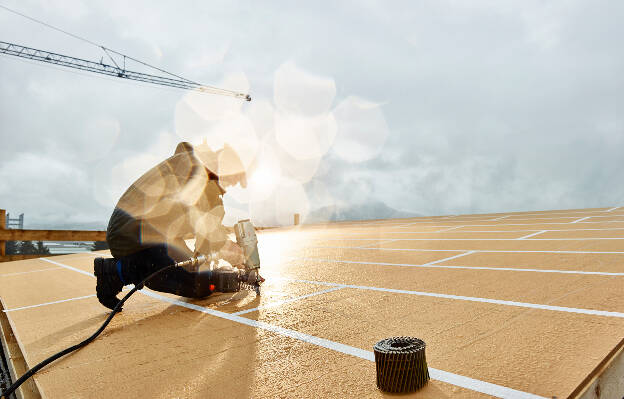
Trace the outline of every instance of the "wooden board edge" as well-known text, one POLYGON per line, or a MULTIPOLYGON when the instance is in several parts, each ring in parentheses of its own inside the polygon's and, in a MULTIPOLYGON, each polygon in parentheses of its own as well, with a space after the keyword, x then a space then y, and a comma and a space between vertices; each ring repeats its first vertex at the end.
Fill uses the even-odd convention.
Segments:
POLYGON ((586 377, 568 397, 568 399, 580 399, 585 395, 590 388, 594 386, 594 382, 599 379, 622 354, 624 351, 624 337, 609 353, 586 377))
MULTIPOLYGON (((7 315, 4 311, 4 303, 0 297, 0 338, 7 362, 12 381, 15 381, 28 370, 26 363, 19 345, 14 335, 7 315)), ((33 379, 31 378, 19 387, 15 392, 17 399, 41 399, 42 397, 33 379)))

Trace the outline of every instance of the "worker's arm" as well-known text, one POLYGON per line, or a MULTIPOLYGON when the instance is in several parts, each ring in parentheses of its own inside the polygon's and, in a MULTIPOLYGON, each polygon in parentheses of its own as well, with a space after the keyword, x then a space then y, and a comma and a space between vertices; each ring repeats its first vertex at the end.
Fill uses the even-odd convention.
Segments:
POLYGON ((173 260, 180 261, 188 259, 194 256, 194 252, 190 249, 182 237, 179 237, 168 243, 168 254, 173 260))
POLYGON ((243 249, 236 243, 228 239, 227 238, 227 231, 224 226, 219 225, 208 235, 197 234, 196 239, 196 252, 206 254, 217 253, 218 259, 223 259, 234 266, 243 264, 245 259, 243 249))
POLYGON ((226 240, 223 246, 219 252, 219 257, 225 260, 232 265, 240 265, 244 264, 245 260, 244 253, 243 249, 236 243, 230 240, 226 240))

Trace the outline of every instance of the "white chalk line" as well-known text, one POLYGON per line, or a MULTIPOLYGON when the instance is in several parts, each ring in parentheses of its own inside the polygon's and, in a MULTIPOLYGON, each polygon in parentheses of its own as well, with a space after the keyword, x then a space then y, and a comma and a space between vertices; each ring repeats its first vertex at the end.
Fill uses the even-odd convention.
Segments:
POLYGON ((468 255, 470 255, 474 253, 474 251, 468 251, 468 252, 456 255, 441 259, 426 263, 426 264, 422 266, 431 266, 436 264, 442 262, 454 259, 468 255))
MULTIPOLYGON (((382 221, 371 223, 356 223, 341 225, 347 227, 370 226, 381 227, 385 226, 395 228, 406 228, 416 224, 429 223, 434 223, 441 220, 448 220, 447 217, 433 217, 428 220, 422 220, 407 222, 391 221, 382 221)), ((546 215, 536 214, 519 214, 507 215, 493 219, 489 218, 485 219, 489 215, 464 216, 466 219, 461 220, 457 219, 452 220, 455 222, 484 222, 501 220, 505 218, 529 216, 544 216, 553 215, 557 213, 550 213, 546 215)), ((511 220, 552 220, 566 218, 578 218, 578 216, 560 216, 557 217, 516 218, 511 220)), ((602 213, 603 215, 593 215, 587 217, 610 217, 608 218, 623 216, 622 214, 610 215, 604 215, 605 211, 592 211, 596 213, 602 213)), ((591 213, 591 211, 586 212, 578 212, 562 213, 560 214, 570 215, 577 213, 587 215, 587 213, 591 213)), ((549 222, 547 223, 537 223, 538 224, 568 224, 571 222, 549 222)), ((606 221, 584 222, 587 223, 623 222, 620 220, 613 221, 606 221)), ((524 225, 531 225, 536 223, 529 223, 524 225)), ((619 207, 613 208, 618 210, 619 207)))
MULTIPOLYGON (((274 325, 240 316, 211 309, 160 295, 148 290, 142 290, 138 292, 150 297, 179 306, 198 311, 249 326, 273 332, 277 334, 312 344, 369 361, 374 361, 374 353, 358 348, 274 325)), ((478 392, 501 398, 518 399, 547 399, 540 396, 491 383, 429 367, 430 377, 436 380, 478 392)), ((56 262, 60 266, 95 278, 95 276, 73 267, 56 262)))
POLYGON ((460 226, 456 226, 441 230, 435 231, 434 233, 446 232, 449 231, 461 228, 466 226, 461 225, 460 226))
POLYGON ((525 240, 529 238, 546 232, 546 230, 543 230, 536 232, 526 235, 522 237, 517 238, 517 240, 525 240))
POLYGON ((489 250, 467 249, 434 249, 422 248, 418 249, 410 248, 390 248, 368 247, 357 247, 335 246, 308 246, 302 249, 319 248, 350 249, 365 250, 390 251, 403 251, 426 252, 469 252, 471 251, 475 253, 556 253, 579 254, 624 254, 624 251, 581 251, 559 250, 489 250))
MULTIPOLYGON (((469 218, 499 217, 508 217, 539 216, 566 215, 572 215, 581 214, 585 215, 594 213, 599 214, 609 211, 607 210, 581 210, 575 211, 569 210, 571 211, 547 211, 539 213, 531 212, 522 213, 500 214, 502 213, 494 214, 486 214, 464 215, 454 215, 469 218)), ((617 209, 618 207, 614 208, 617 209)))
POLYGON ((95 294, 91 294, 93 295, 89 295, 78 297, 77 297, 61 300, 49 302, 33 305, 25 306, 9 309, 4 310, 2 311, 6 313, 21 310, 35 308, 49 305, 61 303, 78 300, 94 297, 97 295, 95 294))
MULTIPOLYGON (((591 271, 571 270, 549 269, 523 268, 517 268, 490 266, 476 266, 454 265, 440 265, 435 263, 415 264, 401 263, 379 262, 366 261, 346 260, 303 257, 289 257, 288 259, 336 263, 338 263, 372 265, 404 267, 425 268, 454 269, 466 269, 500 271, 529 272, 551 273, 570 274, 589 275, 612 276, 624 276, 624 272, 603 272, 591 271)), ((435 262, 446 261, 455 257, 449 257, 435 262)), ((468 253, 458 255, 458 257, 468 255, 468 253)))
MULTIPOLYGON (((588 217, 583 217, 576 220, 569 222, 572 223, 578 223, 583 221, 592 217, 592 216, 586 216, 588 217)), ((593 216, 595 217, 601 217, 599 216, 593 216)))
MULTIPOLYGON (((377 243, 378 245, 383 244, 385 244, 396 241, 399 239, 383 239, 377 243)), ((362 239, 365 240, 370 241, 370 239, 362 239)))
MULTIPOLYGON (((601 231, 624 230, 624 227, 615 227, 611 228, 582 228, 560 229, 531 229, 509 230, 463 230, 458 233, 501 233, 524 232, 536 232, 536 231, 553 232, 586 231, 601 231)), ((442 232, 445 230, 438 230, 434 231, 387 231, 386 234, 429 234, 442 232)), ((349 233, 343 233, 350 235, 363 235, 368 233, 362 232, 353 232, 349 233)), ((447 226, 426 226, 429 227, 449 227, 447 226)), ((469 225, 465 225, 457 227, 470 227, 469 225)))
MULTIPOLYGON (((524 226, 547 225, 567 225, 572 224, 569 222, 548 222, 544 223, 507 223, 485 224, 464 224, 464 227, 480 227, 503 226, 524 226)), ((587 221, 577 222, 580 224, 593 224, 616 223, 624 223, 624 219, 622 220, 596 221, 587 221)), ((431 225, 425 227, 448 227, 450 226, 431 225)), ((400 226, 392 226, 392 228, 407 228, 413 226, 398 227, 400 226)))
POLYGON ((294 302, 311 297, 328 293, 343 289, 340 287, 334 287, 329 289, 315 292, 310 294, 304 295, 289 299, 272 302, 265 305, 259 306, 255 308, 243 310, 238 312, 230 313, 233 315, 240 315, 249 313, 257 311, 263 309, 275 307, 288 303, 294 302))
MULTIPOLYGON (((521 239, 525 241, 591 241, 598 240, 624 240, 624 237, 594 237, 572 238, 537 238, 533 239, 520 237, 522 238, 399 238, 389 239, 387 240, 400 241, 515 241, 521 239)), ((347 238, 341 237, 337 238, 316 237, 308 239, 319 241, 373 241, 380 240, 384 241, 387 239, 369 238, 347 238)), ((545 232, 544 230, 537 233, 526 236, 524 237, 530 237, 537 234, 545 232)))
POLYGON ((495 221, 507 218, 513 216, 511 215, 505 215, 507 216, 502 216, 494 219, 490 219, 491 221, 495 221))
MULTIPOLYGON (((450 219, 442 218, 433 218, 429 219, 422 219, 405 223, 390 219, 389 220, 372 223, 365 223, 354 225, 355 226, 376 226, 374 227, 385 226, 406 227, 424 223, 434 223, 441 220, 450 221, 450 219)), ((568 219, 578 218, 578 216, 569 216, 547 217, 524 218, 525 215, 509 215, 504 218, 517 217, 514 221, 527 220, 552 220, 569 218, 568 219)), ((480 222, 493 221, 494 219, 488 218, 486 219, 482 217, 465 217, 462 219, 452 219, 452 222, 480 222)), ((598 215, 595 217, 601 217, 610 218, 614 216, 610 215, 598 215)), ((502 220, 503 217, 495 219, 502 220)))
MULTIPOLYGON (((509 223, 487 224, 464 224, 459 226, 439 225, 427 225, 423 227, 438 228, 448 228, 471 227, 485 227, 508 226, 524 226, 547 225, 565 225, 569 226, 571 222, 559 223, 548 222, 550 223, 509 223)), ((580 228, 558 229, 543 229, 546 231, 557 231, 561 232, 572 231, 598 231, 619 230, 623 230, 624 227, 610 227, 606 228, 580 228)), ((538 229, 508 230, 483 230, 478 232, 513 232, 536 231, 542 230, 542 228, 538 229)), ((387 231, 387 233, 392 234, 426 233, 436 233, 440 231, 387 231)), ((408 228, 412 226, 400 226, 389 226, 388 229, 408 228)), ((604 223, 606 222, 580 222, 577 224, 597 224, 604 223)), ((352 235, 365 234, 360 232, 355 232, 347 233, 341 232, 341 234, 350 234, 352 235)), ((476 230, 462 230, 461 233, 477 232, 476 230)), ((607 223, 615 223, 617 222, 624 223, 624 220, 620 221, 607 221, 607 223)), ((326 229, 326 231, 331 231, 335 229, 326 229)), ((348 228, 359 227, 357 226, 351 226, 348 228)), ((374 228, 370 230, 377 231, 374 228)), ((435 224, 435 221, 430 222, 435 224)))
MULTIPOLYGON (((558 217, 542 217, 528 218, 520 217, 512 219, 506 219, 512 221, 534 221, 549 220, 572 219, 578 219, 578 216, 560 216, 558 217)), ((433 223, 438 220, 421 220, 407 224, 400 222, 396 222, 378 223, 374 225, 379 226, 403 226, 407 227, 411 225, 421 224, 426 223, 433 223)), ((460 223, 469 222, 481 222, 494 221, 491 219, 475 219, 454 219, 451 221, 460 223)), ((584 219, 591 218, 612 218, 620 216, 619 213, 615 215, 597 215, 585 216, 584 219)), ((592 222, 595 223, 599 223, 610 222, 608 221, 603 221, 599 222, 592 222)), ((554 223, 552 222, 543 222, 543 224, 554 223)), ((520 216, 525 216, 523 215, 517 215, 520 216)), ((540 224, 538 223, 532 223, 535 224, 540 224)), ((572 223, 568 221, 567 223, 572 223)))
MULTIPOLYGON (((163 296, 150 291, 142 292, 144 294, 159 300, 190 309, 256 328, 273 332, 279 335, 284 336, 342 353, 370 361, 374 361, 374 352, 343 344, 297 331, 231 314, 226 313, 192 304, 163 296)), ((501 398, 519 399, 530 398, 538 399, 543 397, 517 390, 448 372, 429 367, 430 378, 471 390, 501 398)))
POLYGON ((48 262, 54 264, 63 268, 71 270, 93 278, 95 277, 93 273, 87 272, 83 270, 67 265, 52 260, 47 258, 37 258, 40 260, 48 262))
MULTIPOLYGON (((75 301, 88 298, 94 297, 98 296, 95 293, 90 295, 76 297, 55 301, 42 303, 38 304, 3 310, 3 312, 10 312, 27 309, 40 307, 67 302, 75 301)), ((121 290, 124 291, 128 291, 131 289, 128 285, 121 290)), ((58 267, 54 269, 59 269, 58 267)))
POLYGON ((49 267, 51 268, 32 270, 30 271, 18 272, 3 274, 0 275, 0 277, 4 277, 20 275, 32 273, 41 272, 52 270, 57 270, 61 267, 49 267))
MULTIPOLYGON (((457 215, 435 216, 424 216, 417 219, 424 219, 428 218, 433 219, 446 219, 455 217, 472 218, 474 219, 490 217, 499 218, 518 217, 531 216, 541 216, 564 215, 575 215, 580 214, 585 215, 594 213, 599 214, 606 212, 610 212, 622 207, 618 206, 607 210, 599 210, 591 211, 587 210, 575 211, 567 211, 553 212, 547 211, 544 213, 521 213, 503 214, 505 215, 497 214, 488 214, 466 215, 457 215)), ((380 221, 375 223, 381 223, 380 221)))
POLYGON ((362 290, 386 292, 419 296, 441 298, 446 299, 486 303, 509 306, 562 312, 569 313, 573 313, 607 317, 624 318, 624 313, 618 312, 557 306, 495 299, 465 296, 428 292, 387 288, 379 287, 354 285, 310 280, 296 279, 281 277, 271 277, 273 278, 306 283, 362 290))

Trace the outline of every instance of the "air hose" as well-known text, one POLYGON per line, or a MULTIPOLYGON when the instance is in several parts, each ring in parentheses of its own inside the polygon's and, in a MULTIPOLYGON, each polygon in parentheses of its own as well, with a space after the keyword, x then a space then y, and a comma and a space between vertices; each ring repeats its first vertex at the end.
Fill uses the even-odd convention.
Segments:
POLYGON ((172 264, 164 267, 154 272, 145 278, 137 285, 130 290, 118 303, 111 312, 99 329, 89 337, 79 343, 65 349, 53 355, 42 361, 30 369, 1 394, 0 399, 8 399, 13 392, 27 380, 44 367, 50 363, 70 353, 83 347, 92 342, 95 338, 99 336, 113 318, 122 308, 127 299, 131 296, 138 290, 142 288, 147 281, 159 273, 173 267, 177 267, 202 264, 206 261, 206 257, 201 255, 196 258, 192 258, 186 261, 172 264))

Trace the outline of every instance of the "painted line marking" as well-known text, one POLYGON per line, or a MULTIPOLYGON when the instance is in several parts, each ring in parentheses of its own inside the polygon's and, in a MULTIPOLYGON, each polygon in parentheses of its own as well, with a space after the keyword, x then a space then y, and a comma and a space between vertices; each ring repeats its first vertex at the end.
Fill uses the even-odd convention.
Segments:
MULTIPOLYGON (((528 218, 522 217, 525 215, 510 215, 509 217, 519 216, 515 219, 510 219, 513 221, 519 221, 544 220, 550 220, 567 219, 571 219, 578 218, 578 215, 574 216, 568 216, 546 217, 540 217, 528 218)), ((492 221, 492 219, 481 219, 473 218, 471 219, 453 219, 452 222, 477 222, 481 221, 483 222, 492 221)), ((431 223, 435 220, 421 220, 410 223, 410 224, 431 223)), ((597 215, 595 216, 586 216, 589 217, 597 217, 610 218, 614 216, 609 215, 597 215)), ((404 223, 389 222, 383 225, 400 225, 404 223)))
MULTIPOLYGON (((503 226, 524 226, 547 225, 568 225, 572 222, 549 222, 545 223, 508 223, 486 224, 480 224, 464 225, 464 227, 480 227, 503 226)), ((590 224, 618 223, 624 223, 624 220, 609 220, 607 221, 589 221, 587 222, 583 221, 577 223, 590 224)), ((393 226, 393 228, 407 228, 405 227, 401 227, 393 226)), ((443 226, 426 226, 429 227, 445 227, 443 226)), ((430 223, 428 222, 422 222, 425 223, 430 223)))
POLYGON ((340 287, 334 287, 332 288, 297 297, 285 300, 277 301, 269 303, 265 305, 259 306, 255 308, 245 310, 233 313, 230 314, 234 315, 240 315, 250 313, 262 309, 270 308, 279 306, 283 304, 294 302, 307 298, 328 293, 343 289, 340 287))
MULTIPOLYGON (((540 239, 518 238, 403 238, 387 239, 394 241, 516 241, 520 239, 528 241, 538 241, 542 242, 551 241, 581 241, 604 240, 624 240, 624 237, 585 237, 583 238, 552 238, 540 239)), ((375 241, 379 239, 365 238, 332 238, 322 237, 318 238, 314 237, 308 239, 319 241, 375 241)), ((541 231, 524 237, 530 237, 547 231, 542 229, 541 231)))
POLYGON ((614 207, 610 209, 603 211, 606 212, 610 212, 612 211, 620 208, 620 206, 616 206, 618 207, 614 207))
POLYGON ((542 231, 535 232, 519 238, 516 239, 518 240, 524 240, 531 237, 547 232, 547 230, 540 230, 542 231))
POLYGON ((490 219, 491 221, 495 221, 507 218, 512 216, 514 215, 505 215, 507 216, 502 216, 494 219, 490 219))
POLYGON ((9 309, 2 311, 6 313, 21 310, 40 307, 55 304, 72 301, 79 300, 87 298, 96 297, 96 293, 91 295, 83 296, 61 300, 32 305, 9 309))
POLYGON ((326 248, 347 249, 393 251, 404 251, 427 252, 467 252, 472 251, 476 253, 555 253, 578 254, 624 254, 624 251, 580 251, 558 250, 487 250, 465 249, 424 249, 402 248, 389 248, 367 247, 355 247, 333 246, 309 246, 305 248, 326 248))
MULTIPOLYGON (((198 311, 249 326, 266 330, 288 337, 366 360, 374 361, 374 353, 358 348, 274 325, 219 311, 202 307, 197 305, 166 297, 147 290, 140 290, 139 292, 150 297, 179 306, 198 311)), ((460 375, 429 367, 430 378, 478 392, 501 398, 518 399, 547 399, 547 398, 521 391, 460 375)), ((58 263, 59 266, 84 274, 82 270, 66 265, 58 263)), ((91 277, 95 278, 95 276, 87 273, 91 277)))
POLYGON ((26 274, 40 272, 51 270, 57 270, 61 267, 49 267, 51 268, 33 270, 31 271, 17 272, 4 274, 0 275, 0 277, 4 277, 11 276, 26 274))
POLYGON ((399 240, 397 239, 383 239, 383 240, 377 243, 377 245, 387 244, 388 243, 393 242, 399 240))
POLYGON ((303 282, 321 285, 372 291, 388 292, 393 293, 419 296, 432 297, 447 299, 486 303, 509 306, 562 312, 583 314, 608 317, 624 318, 624 313, 618 312, 557 306, 495 299, 455 295, 429 292, 406 290, 367 286, 325 282, 320 281, 296 279, 275 276, 271 278, 282 279, 289 281, 303 282))
MULTIPOLYGON (((150 291, 139 291, 148 296, 175 305, 187 308, 249 326, 269 331, 279 335, 291 338, 355 357, 374 362, 374 353, 363 349, 343 344, 297 331, 231 314, 226 313, 166 297, 160 295, 150 291)), ((463 376, 429 367, 430 377, 436 380, 478 392, 501 398, 520 399, 545 399, 544 397, 463 376)))
MULTIPOLYGON (((426 268, 455 269, 466 269, 500 271, 529 272, 551 273, 572 274, 589 275, 612 276, 624 276, 624 272, 600 272, 592 271, 570 270, 548 269, 522 268, 516 268, 489 266, 473 266, 451 265, 442 265, 429 263, 425 264, 416 264, 396 263, 382 262, 360 261, 318 258, 300 257, 289 257, 289 259, 308 261, 328 262, 333 263, 360 264, 372 265, 405 267, 426 268)), ((447 258, 439 262, 451 259, 447 258)), ((458 255, 463 256, 469 253, 458 255)))
POLYGON ((581 222, 593 216, 586 216, 588 217, 584 217, 570 222, 571 223, 576 223, 581 222))
MULTIPOLYGON (((408 227, 415 224, 426 223, 434 223, 437 221, 447 220, 451 216, 437 217, 433 216, 426 220, 427 217, 419 218, 420 220, 406 223, 406 222, 391 221, 385 222, 381 221, 368 223, 356 223, 335 225, 341 227, 377 226, 383 226, 395 228, 399 227, 402 228, 408 227)), ((539 216, 535 218, 526 218, 512 219, 515 220, 536 220, 570 218, 578 217, 577 214, 598 213, 598 215, 588 216, 591 217, 614 217, 600 214, 608 211, 600 210, 602 211, 563 212, 561 213, 535 214, 517 214, 507 215, 495 219, 500 219, 513 217, 534 216, 539 216), (559 215, 576 215, 574 216, 546 217, 552 215, 559 215)), ((489 215, 485 214, 471 217, 467 215, 463 216, 468 219, 459 220, 455 219, 452 221, 457 222, 477 222, 481 221, 486 222, 496 220, 491 218, 485 219, 489 215)), ((571 222, 550 222, 548 223, 537 223, 540 224, 568 224, 571 222)), ((588 223, 594 223, 617 222, 619 221, 606 221, 602 222, 585 222, 588 223)), ((624 216, 619 214, 615 216, 624 216)), ((620 206, 613 209, 621 208, 620 206)))
POLYGON ((406 227, 411 225, 415 223, 411 222, 409 223, 404 223, 396 225, 398 227, 406 227))
POLYGON ((445 258, 430 262, 427 263, 422 266, 429 266, 434 265, 438 263, 454 259, 468 255, 475 253, 474 252, 474 251, 468 251, 468 252, 445 258))
MULTIPOLYGON (((460 232, 462 233, 500 233, 523 232, 534 232, 538 231, 551 232, 584 231, 601 231, 620 230, 624 230, 624 227, 615 227, 611 228, 587 228, 555 229, 547 229, 543 230, 535 229, 507 230, 466 230, 460 232)), ((441 231, 411 231, 413 232, 405 231, 390 231, 386 234, 420 234, 437 233, 441 231)), ((354 232, 348 234, 355 235, 360 235, 367 234, 364 232, 354 232)), ((447 226, 427 226, 430 227, 449 227, 447 226)), ((466 225, 465 227, 471 227, 466 225)))
MULTIPOLYGON (((7 310, 3 310, 3 312, 10 312, 32 308, 34 308, 61 303, 79 300, 98 296, 95 293, 90 295, 82 296, 55 301, 32 305, 9 309, 7 310)), ((130 291, 130 286, 127 286, 122 289, 122 292, 130 291)), ((58 267, 54 269, 59 269, 58 267)))
POLYGON ((433 232, 436 233, 445 232, 457 229, 464 227, 466 226, 461 225, 459 226, 457 226, 446 229, 440 230, 433 232))
POLYGON ((71 270, 91 277, 95 278, 95 274, 87 272, 83 270, 67 265, 57 262, 47 258, 37 258, 40 260, 48 262, 54 264, 63 268, 71 270))

